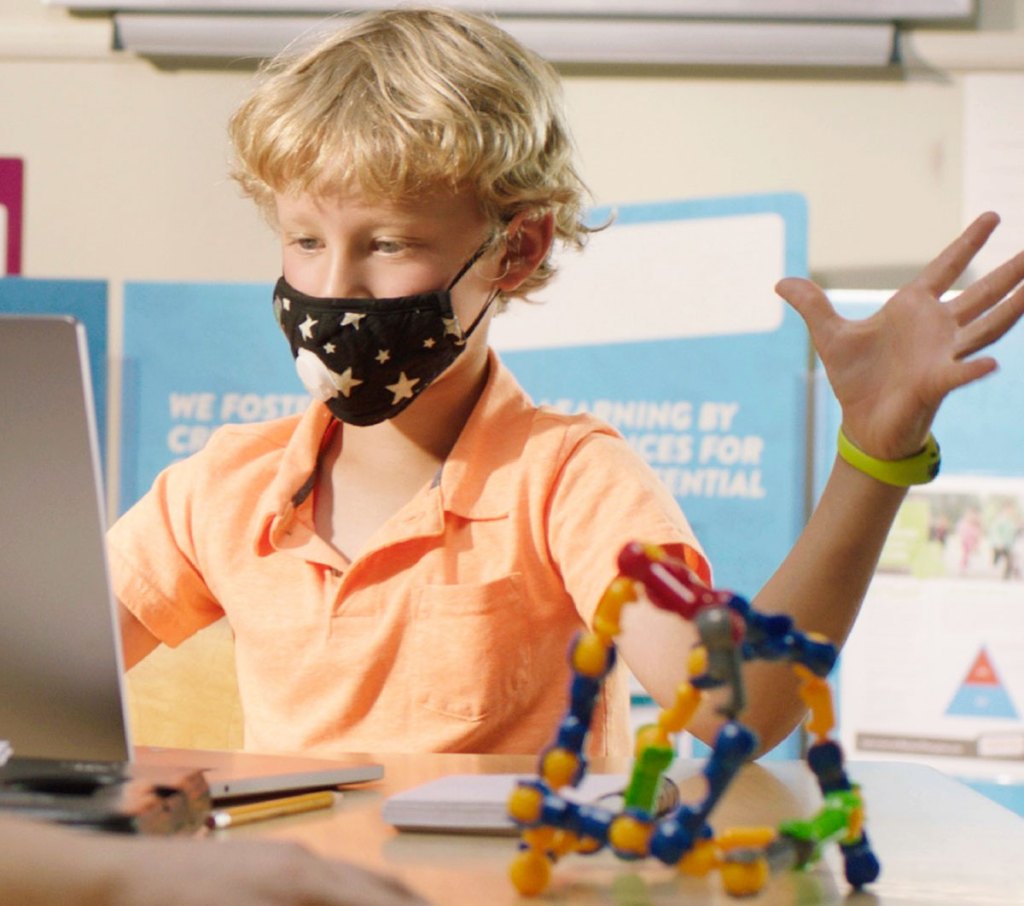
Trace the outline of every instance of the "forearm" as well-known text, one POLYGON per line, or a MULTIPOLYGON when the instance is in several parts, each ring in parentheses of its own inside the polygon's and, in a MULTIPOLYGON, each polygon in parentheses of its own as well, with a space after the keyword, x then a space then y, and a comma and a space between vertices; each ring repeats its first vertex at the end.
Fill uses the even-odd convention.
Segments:
MULTIPOLYGON (((925 456, 913 467, 929 464, 929 448, 921 449, 936 413, 949 393, 989 375, 996 367, 995 359, 980 353, 1010 330, 1024 314, 1024 253, 1019 254, 944 303, 941 298, 957 282, 999 221, 991 212, 980 217, 872 316, 854 321, 842 318, 822 290, 809 281, 789 277, 775 287, 804 320, 842 413, 843 432, 871 472, 881 464, 925 456)), ((822 633, 841 646, 851 629, 905 491, 886 485, 837 459, 829 484, 798 543, 753 603, 760 611, 789 613, 800 630, 822 633)), ((748 669, 748 705, 744 718, 761 734, 764 747, 771 747, 788 733, 805 710, 785 665, 759 664, 748 669)))
POLYGON ((74 832, 37 822, 0 815, 0 846, 3 850, 3 857, 0 861, 0 900, 25 906, 101 906, 108 902, 108 890, 101 871, 94 870, 95 863, 89 854, 94 843, 82 832, 74 832))
POLYGON ((792 615, 799 629, 824 634, 839 645, 846 639, 877 565, 880 554, 893 522, 906 494, 906 489, 890 486, 864 474, 837 458, 828 482, 805 528, 787 557, 754 599, 755 607, 766 613, 780 612, 792 615))
MULTIPOLYGON (((876 566, 885 539, 906 492, 884 484, 837 460, 825 491, 795 546, 751 604, 762 613, 783 613, 792 616, 796 630, 824 635, 838 646, 846 640, 876 566)), ((687 682, 687 657, 697 638, 695 625, 647 605, 626 609, 619 649, 639 680, 661 706, 671 707, 680 684, 687 682)), ((759 735, 762 752, 774 747, 791 732, 805 713, 792 668, 788 663, 750 662, 742 668, 747 705, 739 718, 759 735)), ((704 742, 712 743, 724 719, 715 711, 722 693, 710 691, 688 729, 704 742)))
MULTIPOLYGON (((827 485, 805 529, 783 563, 752 602, 760 612, 789 614, 798 630, 822 634, 839 647, 846 641, 877 565, 881 551, 906 491, 874 480, 837 458, 827 485)), ((743 720, 760 735, 763 749, 768 750, 787 736, 806 712, 791 668, 786 664, 751 664, 746 668, 747 707, 743 720)))

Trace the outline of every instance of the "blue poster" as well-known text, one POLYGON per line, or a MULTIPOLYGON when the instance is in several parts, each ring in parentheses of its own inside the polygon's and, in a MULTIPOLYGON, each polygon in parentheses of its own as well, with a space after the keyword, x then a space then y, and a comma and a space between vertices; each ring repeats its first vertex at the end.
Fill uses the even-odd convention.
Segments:
POLYGON ((0 312, 18 314, 69 315, 82 322, 86 331, 98 434, 102 460, 106 463, 107 402, 108 374, 107 364, 108 286, 107 281, 93 280, 65 280, 6 277, 0 280, 0 312))
POLYGON ((132 282, 125 285, 124 312, 123 381, 119 512, 123 512, 148 489, 156 475, 172 462, 199 450, 217 426, 230 422, 260 421, 300 413, 310 400, 296 375, 289 348, 272 314, 272 285, 132 282))

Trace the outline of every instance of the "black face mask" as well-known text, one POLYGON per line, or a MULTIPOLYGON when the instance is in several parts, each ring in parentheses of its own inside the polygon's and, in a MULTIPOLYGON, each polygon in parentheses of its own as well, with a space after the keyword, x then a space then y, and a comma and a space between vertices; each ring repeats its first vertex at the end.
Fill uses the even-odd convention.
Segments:
POLYGON ((469 329, 463 332, 452 307, 450 292, 490 245, 489 241, 474 253, 446 289, 402 297, 376 299, 311 297, 293 289, 282 276, 276 284, 273 303, 275 315, 291 346, 300 379, 314 398, 323 401, 339 421, 358 426, 377 424, 400 413, 455 361, 496 296, 495 290, 469 329))

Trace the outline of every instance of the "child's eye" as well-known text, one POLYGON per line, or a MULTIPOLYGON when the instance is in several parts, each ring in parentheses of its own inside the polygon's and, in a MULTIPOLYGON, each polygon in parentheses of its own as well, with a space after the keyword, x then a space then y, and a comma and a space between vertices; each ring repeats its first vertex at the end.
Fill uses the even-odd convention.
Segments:
POLYGON ((408 246, 405 242, 396 239, 382 238, 374 239, 374 247, 375 251, 388 255, 397 254, 406 250, 408 246))
POLYGON ((297 246, 304 251, 314 251, 318 249, 321 244, 319 240, 311 237, 297 237, 294 241, 297 246))

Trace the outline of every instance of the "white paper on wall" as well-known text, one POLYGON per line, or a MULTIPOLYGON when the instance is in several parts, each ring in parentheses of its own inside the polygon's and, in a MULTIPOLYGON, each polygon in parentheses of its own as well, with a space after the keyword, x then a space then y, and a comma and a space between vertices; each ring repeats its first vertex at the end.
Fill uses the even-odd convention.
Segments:
POLYGON ((843 653, 840 673, 842 742, 850 758, 921 761, 959 776, 1005 781, 1024 781, 1024 479, 950 475, 911 491, 892 530, 860 616, 843 653))
POLYGON ((963 217, 965 225, 985 210, 994 210, 1002 216, 1002 223, 987 245, 974 260, 971 273, 979 275, 987 272, 1024 248, 1024 111, 1024 73, 972 73, 964 76, 963 217))

